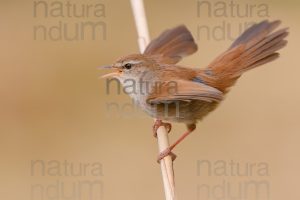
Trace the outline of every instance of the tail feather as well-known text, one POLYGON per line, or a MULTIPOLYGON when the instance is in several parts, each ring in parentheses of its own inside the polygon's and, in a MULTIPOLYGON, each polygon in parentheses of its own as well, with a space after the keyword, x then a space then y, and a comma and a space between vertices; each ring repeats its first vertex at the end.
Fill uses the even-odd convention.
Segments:
POLYGON ((254 45, 249 49, 247 49, 248 54, 253 52, 254 51, 262 47, 263 47, 263 49, 269 48, 267 44, 270 44, 275 43, 283 39, 288 35, 287 28, 283 29, 281 29, 271 34, 267 37, 255 45, 254 45))
POLYGON ((279 57, 279 53, 274 53, 268 56, 263 59, 259 60, 252 64, 252 66, 253 68, 267 63, 273 61, 279 57))
POLYGON ((209 82, 215 87, 221 91, 226 92, 236 81, 244 72, 254 68, 272 61, 279 57, 279 53, 276 52, 285 46, 286 46, 287 42, 285 39, 288 35, 287 28, 283 29, 273 32, 279 25, 281 21, 268 22, 267 20, 262 22, 254 25, 248 29, 237 39, 234 42, 229 49, 218 57, 207 67, 206 71, 210 71, 211 77, 207 79, 211 78, 209 82))
POLYGON ((248 68, 249 65, 252 69, 251 65, 257 61, 258 61, 267 57, 270 55, 275 54, 273 53, 279 50, 285 46, 286 46, 287 42, 288 41, 283 40, 279 42, 273 46, 272 46, 267 49, 260 52, 254 56, 250 58, 248 62, 244 65, 248 68))
POLYGON ((255 24, 249 28, 240 36, 236 39, 230 47, 230 49, 242 44, 247 44, 247 46, 251 46, 261 40, 265 38, 266 35, 273 31, 279 26, 281 22, 278 20, 271 22, 271 23, 266 20, 263 21, 257 24, 255 24))

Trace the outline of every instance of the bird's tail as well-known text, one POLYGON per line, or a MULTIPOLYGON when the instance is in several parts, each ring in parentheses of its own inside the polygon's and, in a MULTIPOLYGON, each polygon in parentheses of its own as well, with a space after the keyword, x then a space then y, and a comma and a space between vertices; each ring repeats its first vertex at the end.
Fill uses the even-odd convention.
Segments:
POLYGON ((288 35, 287 28, 281 29, 274 32, 274 31, 279 25, 281 21, 275 21, 271 22, 265 21, 261 22, 252 26, 248 29, 239 37, 235 40, 228 50, 215 59, 204 71, 207 76, 212 77, 212 79, 210 78, 211 85, 220 90, 226 92, 244 72, 272 61, 279 57, 279 53, 276 52, 287 44, 287 41, 283 39, 288 35))

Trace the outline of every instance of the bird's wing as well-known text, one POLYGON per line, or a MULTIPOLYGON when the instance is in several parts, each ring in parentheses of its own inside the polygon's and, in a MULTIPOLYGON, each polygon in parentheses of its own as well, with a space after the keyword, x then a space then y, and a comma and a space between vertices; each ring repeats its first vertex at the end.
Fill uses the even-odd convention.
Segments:
POLYGON ((170 102, 175 101, 184 101, 199 100, 209 102, 218 102, 222 100, 223 98, 223 93, 220 91, 212 87, 208 86, 204 84, 186 80, 176 80, 178 81, 173 81, 161 83, 161 84, 156 86, 152 93, 150 94, 149 95, 147 99, 147 103, 153 104, 157 104, 170 102))
POLYGON ((174 64, 178 62, 184 57, 192 54, 197 51, 197 45, 194 41, 193 37, 189 31, 183 24, 172 29, 167 30, 163 32, 160 36, 151 41, 149 45, 147 47, 144 52, 144 54, 149 55, 153 55, 159 62, 169 64, 174 64))

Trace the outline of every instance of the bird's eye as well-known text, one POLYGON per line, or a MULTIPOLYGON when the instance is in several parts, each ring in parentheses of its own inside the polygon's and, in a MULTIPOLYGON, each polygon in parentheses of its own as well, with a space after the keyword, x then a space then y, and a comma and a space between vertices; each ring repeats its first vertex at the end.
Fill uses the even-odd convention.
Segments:
POLYGON ((129 69, 131 69, 132 65, 133 64, 127 63, 124 65, 124 68, 129 69))

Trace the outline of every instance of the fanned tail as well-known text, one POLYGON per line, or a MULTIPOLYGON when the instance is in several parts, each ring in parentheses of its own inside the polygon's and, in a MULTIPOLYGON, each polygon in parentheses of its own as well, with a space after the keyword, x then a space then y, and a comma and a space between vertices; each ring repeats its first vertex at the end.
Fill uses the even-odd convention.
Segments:
POLYGON ((272 61, 279 57, 279 53, 276 52, 285 46, 286 46, 287 42, 285 39, 288 34, 287 28, 281 29, 275 32, 272 32, 280 25, 280 21, 267 22, 269 21, 263 21, 259 23, 254 25, 248 29, 239 37, 235 40, 228 50, 215 59, 205 70, 207 75, 214 78, 210 81, 212 86, 224 92, 228 90, 244 72, 267 63, 272 61))

